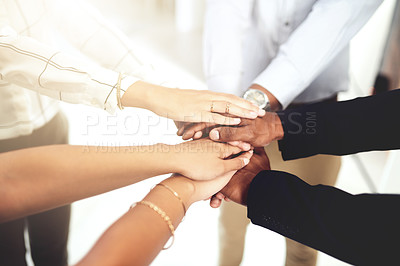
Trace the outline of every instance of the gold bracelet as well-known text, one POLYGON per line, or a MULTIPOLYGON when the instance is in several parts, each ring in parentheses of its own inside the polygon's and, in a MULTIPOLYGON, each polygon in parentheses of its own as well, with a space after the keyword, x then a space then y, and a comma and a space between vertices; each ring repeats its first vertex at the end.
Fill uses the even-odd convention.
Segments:
POLYGON ((118 80, 116 86, 116 92, 117 102, 117 106, 118 106, 120 110, 122 110, 125 108, 122 106, 121 95, 121 83, 123 74, 121 73, 119 73, 118 80))
POLYGON ((168 247, 164 247, 163 250, 169 249, 173 244, 174 243, 175 235, 175 229, 169 216, 160 208, 151 202, 142 200, 142 201, 134 203, 131 207, 132 209, 135 205, 139 204, 144 205, 150 208, 159 214, 162 218, 167 224, 171 233, 172 237, 172 239, 171 243, 168 247))
POLYGON ((157 187, 157 185, 162 186, 169 190, 181 203, 184 211, 184 216, 186 215, 186 211, 187 211, 186 207, 182 199, 177 192, 167 185, 162 183, 160 183, 156 185, 157 187))

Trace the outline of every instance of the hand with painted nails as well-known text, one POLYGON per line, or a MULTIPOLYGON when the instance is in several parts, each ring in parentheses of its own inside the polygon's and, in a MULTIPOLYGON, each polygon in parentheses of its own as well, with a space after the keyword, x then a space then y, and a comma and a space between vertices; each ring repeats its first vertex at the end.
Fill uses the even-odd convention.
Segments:
POLYGON ((245 167, 237 171, 235 175, 231 178, 228 184, 219 192, 212 197, 210 201, 210 206, 214 208, 218 208, 221 204, 223 199, 230 200, 243 205, 246 205, 247 201, 248 190, 253 179, 258 173, 264 170, 270 170, 270 163, 268 157, 265 152, 263 148, 256 148, 252 157, 249 164, 245 167))
POLYGON ((251 119, 242 119, 241 123, 237 126, 215 127, 210 131, 209 135, 210 139, 220 142, 225 142, 229 143, 233 145, 242 145, 242 143, 247 143, 254 147, 263 147, 267 145, 274 140, 278 140, 282 139, 284 134, 282 125, 279 117, 276 113, 268 112, 262 117, 260 117, 253 120, 251 119))
POLYGON ((139 81, 130 86, 121 99, 124 106, 137 107, 147 109, 161 116, 169 118, 175 121, 190 122, 203 122, 214 123, 224 125, 235 125, 240 123, 240 118, 254 119, 260 115, 264 115, 264 111, 260 109, 252 103, 237 96, 233 95, 208 91, 190 90, 185 90, 173 88, 168 88, 139 81))
POLYGON ((208 139, 200 139, 202 140, 189 141, 173 146, 169 146, 172 157, 170 161, 177 169, 173 171, 195 180, 209 180, 225 174, 229 172, 239 170, 249 163, 252 153, 251 149, 244 150, 238 147, 223 143, 214 142, 208 139), (237 155, 237 157, 232 158, 230 157, 237 155))

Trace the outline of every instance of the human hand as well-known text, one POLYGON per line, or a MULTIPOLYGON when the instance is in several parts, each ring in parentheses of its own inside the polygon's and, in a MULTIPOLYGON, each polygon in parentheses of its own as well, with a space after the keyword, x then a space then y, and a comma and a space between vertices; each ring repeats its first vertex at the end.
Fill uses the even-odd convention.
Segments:
POLYGON ((219 191, 229 182, 236 171, 231 171, 215 178, 211 180, 206 180, 198 181, 190 179, 184 176, 179 174, 175 174, 170 177, 162 182, 163 183, 173 188, 180 196, 184 202, 184 204, 187 208, 195 202, 202 200, 206 200, 219 191))
MULTIPOLYGON (((211 140, 222 142, 228 142, 234 146, 236 141, 248 143, 254 147, 262 147, 268 145, 271 141, 282 139, 284 134, 282 125, 279 117, 276 113, 268 112, 262 117, 260 117, 253 120, 247 119, 242 119, 241 123, 237 126, 223 127, 214 128, 210 131, 209 136, 211 140)), ((193 128, 189 129, 193 131, 193 128)), ((194 134, 198 134, 196 131, 194 134)))
POLYGON ((240 123, 240 117, 251 119, 264 115, 265 111, 260 109, 254 104, 239 97, 232 95, 208 91, 190 90, 184 90, 159 86, 141 81, 137 81, 128 88, 121 99, 123 106, 144 108, 152 111, 158 115, 172 119, 176 121, 193 122, 209 122, 226 125, 234 125, 240 123))
POLYGON ((208 91, 189 90, 171 89, 164 92, 170 95, 165 95, 166 98, 172 100, 167 106, 168 117, 177 121, 192 122, 203 122, 229 125, 238 124, 239 118, 255 119, 256 117, 264 115, 265 111, 261 109, 249 102, 239 97, 232 95, 208 91))
POLYGON ((260 172, 264 170, 270 170, 270 163, 268 158, 263 148, 256 148, 252 157, 249 164, 245 167, 237 171, 234 176, 230 179, 229 183, 218 193, 211 198, 210 203, 210 207, 216 208, 220 206, 224 198, 228 199, 240 204, 245 205, 247 200, 247 195, 250 184, 255 176, 260 172))
POLYGON ((232 159, 228 158, 244 151, 238 147, 223 143, 214 142, 208 139, 202 139, 200 140, 190 141, 175 145, 172 149, 172 157, 170 160, 175 166, 173 171, 195 180, 207 180, 215 178, 229 172, 240 169, 249 163, 252 153, 248 150, 236 157, 232 159))
POLYGON ((209 132, 214 128, 220 126, 218 125, 219 124, 202 122, 198 123, 185 122, 175 121, 176 126, 178 130, 177 133, 178 136, 182 136, 182 139, 185 140, 194 139, 194 140, 206 137, 208 137, 209 132))

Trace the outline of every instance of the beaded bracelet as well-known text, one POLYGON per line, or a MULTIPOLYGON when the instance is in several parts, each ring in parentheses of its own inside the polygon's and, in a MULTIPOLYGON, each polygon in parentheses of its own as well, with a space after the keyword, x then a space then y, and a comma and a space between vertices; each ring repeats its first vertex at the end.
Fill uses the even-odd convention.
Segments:
POLYGON ((163 250, 169 249, 173 244, 174 243, 175 235, 175 229, 169 216, 160 208, 151 202, 142 200, 142 201, 134 203, 131 207, 132 209, 135 205, 139 204, 144 205, 150 208, 159 214, 162 218, 167 224, 171 233, 172 237, 172 239, 171 243, 168 247, 164 247, 163 250))

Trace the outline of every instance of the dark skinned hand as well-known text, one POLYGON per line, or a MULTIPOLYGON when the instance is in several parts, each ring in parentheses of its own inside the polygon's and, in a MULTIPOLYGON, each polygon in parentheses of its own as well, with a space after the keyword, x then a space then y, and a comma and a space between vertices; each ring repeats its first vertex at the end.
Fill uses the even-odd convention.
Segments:
POLYGON ((260 172, 264 170, 270 170, 270 163, 268 157, 265 152, 264 148, 256 148, 252 157, 248 165, 241 169, 237 171, 226 186, 218 193, 211 198, 210 202, 210 206, 214 208, 218 208, 221 204, 223 199, 231 200, 239 204, 246 205, 248 192, 250 185, 255 176, 260 172))
POLYGON ((263 147, 267 145, 272 141, 282 139, 284 134, 282 125, 279 117, 276 113, 268 112, 263 117, 259 117, 253 120, 247 119, 242 119, 240 124, 234 127, 230 126, 218 127, 212 129, 209 134, 210 139, 221 142, 228 142, 234 145, 232 142, 237 141, 244 142, 249 144, 254 147, 263 147))

